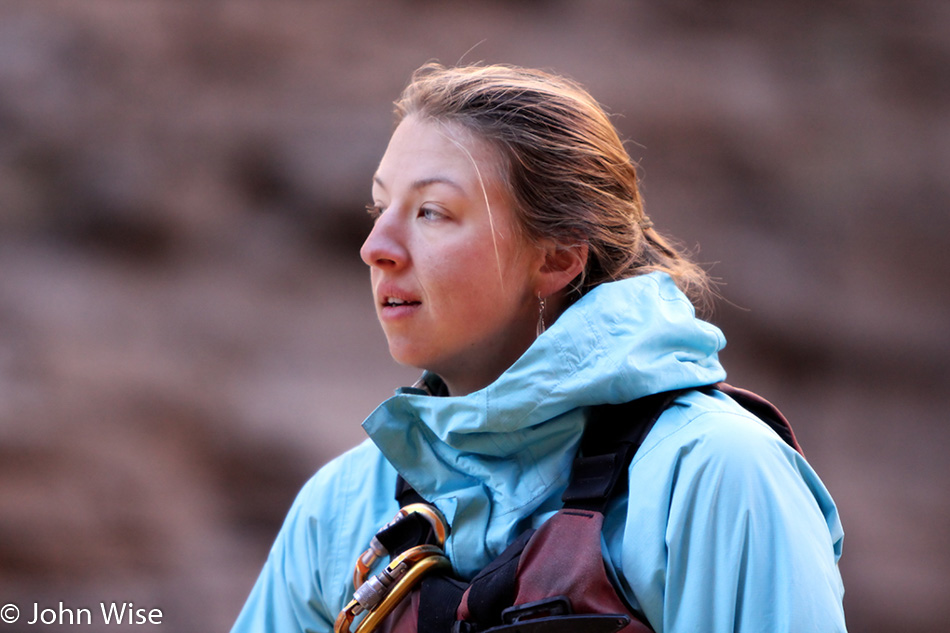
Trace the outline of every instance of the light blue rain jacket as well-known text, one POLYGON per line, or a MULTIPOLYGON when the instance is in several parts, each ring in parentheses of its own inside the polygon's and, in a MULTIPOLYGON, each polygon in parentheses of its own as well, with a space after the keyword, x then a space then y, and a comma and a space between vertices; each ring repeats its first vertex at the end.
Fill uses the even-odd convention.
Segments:
MULTIPOLYGON (((561 315, 503 375, 485 389, 460 397, 435 397, 407 387, 380 405, 363 424, 371 439, 327 464, 305 485, 293 505, 232 633, 330 631, 338 612, 351 600, 354 562, 373 536, 398 510, 394 495, 397 472, 445 514, 452 527, 445 548, 457 574, 470 579, 527 527, 537 527, 559 507, 590 405, 624 402, 662 391, 712 384, 726 377, 716 355, 726 342, 718 328, 695 318, 692 306, 667 275, 656 273, 598 286, 561 315)), ((725 396, 691 392, 677 400, 659 419, 629 468, 629 498, 617 499, 608 511, 604 529, 605 558, 619 590, 659 633, 844 631, 843 589, 837 566, 843 534, 833 499, 805 460, 762 423, 725 396)))

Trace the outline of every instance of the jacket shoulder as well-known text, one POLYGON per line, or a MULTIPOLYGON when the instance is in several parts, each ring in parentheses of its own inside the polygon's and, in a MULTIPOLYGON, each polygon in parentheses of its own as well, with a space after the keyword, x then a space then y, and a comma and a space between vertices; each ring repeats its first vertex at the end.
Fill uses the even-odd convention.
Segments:
POLYGON ((689 392, 676 400, 659 418, 630 467, 629 496, 619 499, 605 526, 605 535, 611 560, 630 601, 638 603, 651 621, 667 630, 808 630, 797 623, 808 618, 840 619, 841 586, 836 564, 840 551, 842 532, 833 500, 806 460, 763 422, 722 393, 689 392), (725 604, 737 604, 741 607, 711 621, 709 615, 725 604))
POLYGON ((642 458, 654 451, 674 450, 681 455, 689 453, 727 459, 743 459, 777 453, 790 457, 795 451, 765 422, 726 395, 718 391, 706 392, 695 390, 681 395, 660 415, 654 428, 647 437, 636 458, 642 458))
POLYGON ((233 629, 233 633, 268 630, 328 630, 339 612, 351 597, 354 563, 375 533, 395 512, 397 507, 393 495, 395 488, 395 472, 371 442, 367 441, 326 463, 304 484, 289 510, 256 583, 233 629))

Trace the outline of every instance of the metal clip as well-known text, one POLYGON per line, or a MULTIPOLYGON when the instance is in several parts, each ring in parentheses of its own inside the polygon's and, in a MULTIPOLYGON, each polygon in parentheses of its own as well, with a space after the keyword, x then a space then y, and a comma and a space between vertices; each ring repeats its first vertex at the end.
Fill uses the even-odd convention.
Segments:
POLYGON ((449 563, 440 547, 432 545, 421 545, 409 549, 395 558, 386 568, 364 583, 355 592, 353 600, 341 611, 334 625, 334 633, 349 633, 354 619, 363 612, 368 612, 357 627, 355 633, 367 633, 374 630, 408 594, 427 572, 435 568, 448 567, 449 563))
POLYGON ((367 613, 357 627, 355 633, 368 633, 374 630, 408 594, 427 572, 433 569, 451 566, 442 549, 447 538, 448 528, 445 518, 434 506, 423 503, 405 505, 380 531, 384 530, 414 514, 421 515, 431 525, 437 544, 427 544, 415 546, 398 555, 380 572, 367 580, 372 568, 379 559, 389 554, 387 548, 374 536, 369 546, 357 559, 353 577, 354 597, 339 614, 334 625, 334 633, 349 633, 356 616, 367 613))

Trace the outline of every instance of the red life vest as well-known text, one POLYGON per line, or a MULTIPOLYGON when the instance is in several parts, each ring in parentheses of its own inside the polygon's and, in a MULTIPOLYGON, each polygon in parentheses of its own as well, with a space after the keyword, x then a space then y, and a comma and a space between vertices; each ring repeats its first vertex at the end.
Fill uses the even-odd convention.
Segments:
POLYGON ((574 633, 595 632, 645 633, 653 630, 618 595, 607 575, 601 553, 601 532, 604 515, 595 511, 563 509, 534 532, 519 540, 464 588, 437 576, 428 578, 386 619, 378 630, 388 633, 450 633, 529 633, 534 631, 574 633))

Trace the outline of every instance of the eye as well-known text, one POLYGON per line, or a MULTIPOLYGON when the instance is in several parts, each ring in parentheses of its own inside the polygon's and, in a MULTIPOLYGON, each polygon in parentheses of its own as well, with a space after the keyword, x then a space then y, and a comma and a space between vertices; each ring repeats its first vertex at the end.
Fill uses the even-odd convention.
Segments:
POLYGON ((436 208, 429 206, 420 207, 419 216, 427 220, 432 221, 442 220, 447 218, 446 214, 436 208))
POLYGON ((367 204, 365 208, 367 213, 374 221, 378 219, 382 214, 384 210, 380 205, 374 204, 367 204))

